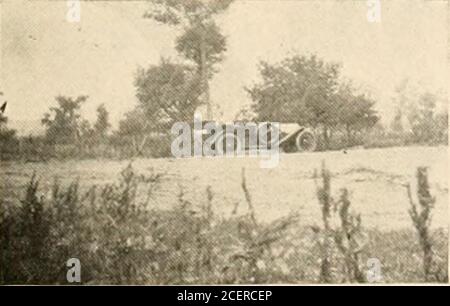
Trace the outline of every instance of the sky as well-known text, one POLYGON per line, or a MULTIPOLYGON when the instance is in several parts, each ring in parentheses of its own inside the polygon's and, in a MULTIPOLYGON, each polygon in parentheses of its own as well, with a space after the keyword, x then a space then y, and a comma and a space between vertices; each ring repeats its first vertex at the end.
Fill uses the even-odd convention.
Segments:
MULTIPOLYGON (((217 20, 228 39, 228 50, 211 84, 211 98, 216 107, 215 114, 218 120, 232 120, 238 111, 252 102, 243 88, 258 82, 258 62, 263 61, 275 63, 288 56, 316 54, 325 60, 343 64, 343 78, 353 80, 357 87, 370 93, 377 101, 377 109, 386 121, 393 114, 392 98, 396 87, 407 78, 425 90, 446 94, 449 83, 449 1, 399 0, 381 2, 381 23, 370 23, 367 18, 368 6, 365 0, 276 0, 238 0, 217 20)), ((11 126, 24 134, 38 130, 40 120, 49 107, 55 105, 54 97, 58 95, 74 96, 88 95, 89 99, 83 107, 83 116, 94 121, 97 106, 104 103, 111 115, 112 123, 115 127, 123 115, 137 104, 133 82, 136 69, 159 63, 161 57, 179 58, 174 49, 174 41, 181 31, 141 17, 149 5, 144 1, 102 1, 81 3, 81 19, 78 24, 66 21, 67 1, 41 1, 3 0, 0 8, 1 16, 1 70, 0 89, 9 103, 7 113, 11 126)))

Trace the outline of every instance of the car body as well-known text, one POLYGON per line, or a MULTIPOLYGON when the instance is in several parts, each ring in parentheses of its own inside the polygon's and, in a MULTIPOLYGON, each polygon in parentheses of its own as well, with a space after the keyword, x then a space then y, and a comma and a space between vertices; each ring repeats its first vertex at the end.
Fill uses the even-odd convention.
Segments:
MULTIPOLYGON (((223 123, 218 123, 214 122, 215 125, 220 128, 217 135, 213 135, 214 143, 218 143, 222 142, 224 149, 228 144, 232 144, 226 150, 235 150, 239 149, 250 150, 269 150, 274 147, 278 147, 285 152, 310 152, 315 151, 317 142, 314 132, 310 129, 295 123, 286 123, 276 124, 268 122, 256 123, 243 122, 223 123), (258 136, 256 141, 249 141, 250 133, 249 131, 250 127, 256 127, 258 136), (237 131, 237 126, 244 125, 249 129, 245 131, 245 139, 237 131), (266 133, 265 137, 261 137, 261 133, 266 133), (278 130, 278 137, 273 137, 278 130)), ((201 134, 210 136, 207 129, 203 129, 201 134)))

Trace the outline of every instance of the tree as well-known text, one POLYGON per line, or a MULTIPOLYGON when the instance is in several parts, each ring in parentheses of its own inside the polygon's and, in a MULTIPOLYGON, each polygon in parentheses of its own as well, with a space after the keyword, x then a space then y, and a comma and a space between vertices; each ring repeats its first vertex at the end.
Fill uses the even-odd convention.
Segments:
POLYGON ((176 39, 176 48, 178 52, 197 66, 197 72, 200 77, 203 96, 203 103, 207 105, 207 116, 209 120, 213 117, 209 94, 209 80, 213 74, 215 65, 223 60, 223 54, 226 50, 226 39, 221 33, 219 28, 214 21, 214 17, 228 9, 233 0, 185 0, 181 1, 175 0, 151 0, 151 8, 144 14, 144 18, 149 18, 161 23, 183 29, 183 33, 176 39))
POLYGON ((95 135, 100 139, 98 140, 104 140, 107 136, 108 131, 111 125, 110 126, 109 119, 109 114, 104 104, 101 104, 97 109, 97 118, 95 123, 94 126, 95 135))
POLYGON ((122 147, 124 146, 131 146, 133 151, 133 155, 142 155, 145 146, 152 128, 151 125, 151 121, 148 121, 144 112, 140 106, 135 109, 125 114, 125 118, 119 122, 119 128, 117 132, 113 136, 113 143, 122 147))
POLYGON ((260 71, 262 78, 262 82, 246 89, 254 102, 253 107, 259 121, 295 122, 301 125, 306 125, 321 130, 325 148, 328 148, 332 131, 345 126, 348 137, 355 130, 372 126, 379 120, 373 108, 375 102, 362 95, 356 95, 349 84, 343 84, 339 82, 341 66, 335 63, 327 63, 313 55, 308 57, 304 56, 293 56, 273 65, 265 62, 260 63, 260 71))
POLYGON ((80 96, 74 99, 70 97, 58 96, 56 100, 58 104, 57 107, 51 107, 49 112, 45 114, 41 122, 46 128, 46 140, 51 144, 73 144, 81 141, 80 125, 82 121, 79 113, 81 106, 88 98, 87 96, 80 96))
POLYGON ((415 141, 421 143, 427 143, 438 139, 440 131, 438 130, 436 109, 437 103, 437 97, 433 93, 426 92, 421 94, 416 102, 417 103, 410 103, 408 108, 409 110, 408 116, 408 120, 410 124, 413 135, 415 141))
POLYGON ((166 60, 162 60, 161 64, 152 66, 146 70, 140 69, 137 74, 135 82, 139 104, 146 117, 147 130, 167 132, 174 122, 192 122, 195 111, 200 104, 201 87, 198 75, 187 66, 173 63, 166 60))
POLYGON ((223 59, 224 52, 226 51, 226 38, 222 35, 218 26, 211 21, 205 24, 196 24, 186 30, 176 41, 176 50, 186 58, 196 64, 199 74, 203 73, 207 73, 206 77, 209 79, 214 75, 212 74, 215 64, 220 63, 223 59), (206 65, 206 72, 202 72, 203 65, 206 65), (200 46, 203 42, 204 46, 200 46))
POLYGON ((397 109, 394 117, 391 123, 390 128, 393 132, 398 133, 402 133, 404 130, 402 119, 403 115, 401 110, 399 109, 397 109))
POLYGON ((396 108, 395 116, 391 124, 391 130, 402 133, 411 141, 415 143, 429 144, 448 143, 448 99, 445 93, 441 91, 431 92, 423 89, 419 83, 404 79, 395 89, 395 94, 393 98, 393 102, 396 108))
POLYGON ((6 158, 10 158, 12 157, 17 158, 17 154, 19 151, 19 139, 18 139, 16 130, 10 129, 4 126, 0 128, 0 160, 2 160, 6 158))
POLYGON ((366 131, 374 126, 379 121, 379 117, 374 109, 375 101, 369 98, 363 94, 355 95, 350 85, 343 85, 337 94, 336 107, 335 105, 336 114, 339 123, 343 128, 347 136, 347 141, 350 145, 354 134, 361 131, 366 131))
MULTIPOLYGON (((18 148, 19 142, 16 131, 17 130, 9 129, 7 125, 8 121, 8 117, 1 112, 0 113, 0 160, 3 160, 4 158, 8 158, 12 156, 18 156, 16 151, 18 148)), ((0 97, 4 95, 0 92, 0 97)), ((0 100, 0 105, 4 103, 0 100)))
POLYGON ((404 79, 395 89, 395 96, 393 99, 393 103, 395 107, 395 115, 391 123, 391 130, 395 132, 400 133, 404 132, 405 128, 404 124, 405 110, 407 106, 409 98, 409 88, 411 85, 409 79, 404 79))
POLYGON ((329 131, 338 124, 335 106, 335 100, 338 87, 339 65, 332 63, 326 63, 315 56, 296 56, 285 59, 281 63, 272 65, 265 62, 260 63, 260 71, 263 81, 247 89, 254 103, 253 107, 258 116, 258 120, 263 121, 294 122, 304 125, 309 125, 315 128, 322 127, 322 133, 325 143, 328 144, 329 131))
POLYGON ((97 146, 104 140, 98 133, 96 129, 91 124, 88 120, 82 119, 79 124, 78 131, 79 139, 78 139, 80 147, 83 150, 88 151, 97 146))

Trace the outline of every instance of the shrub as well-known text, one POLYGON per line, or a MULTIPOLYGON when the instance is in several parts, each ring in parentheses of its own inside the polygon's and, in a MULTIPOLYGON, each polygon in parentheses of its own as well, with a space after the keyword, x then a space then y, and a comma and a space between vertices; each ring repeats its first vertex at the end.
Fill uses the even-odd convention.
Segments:
POLYGON ((4 130, 0 124, 0 160, 12 160, 15 158, 19 148, 19 141, 17 137, 16 132, 15 130, 5 129, 4 130))
POLYGON ((213 214, 215 199, 212 187, 207 187, 205 200, 195 204, 188 201, 183 189, 179 187, 178 200, 173 207, 162 210, 152 207, 151 200, 163 178, 162 174, 138 175, 130 165, 122 172, 118 182, 101 187, 93 186, 83 193, 77 181, 65 187, 55 180, 48 198, 40 195, 38 178, 33 176, 27 186, 22 201, 10 203, 0 199, 0 284, 66 284, 67 259, 78 258, 82 265, 82 281, 86 284, 204 284, 237 283, 366 282, 361 262, 373 253, 383 262, 383 279, 392 282, 416 281, 426 275, 427 281, 447 281, 447 231, 431 231, 429 223, 433 201, 424 170, 418 172, 419 186, 418 190, 419 204, 411 203, 411 215, 419 234, 419 245, 414 245, 413 230, 383 232, 376 230, 363 231, 360 216, 352 214, 349 192, 343 189, 338 200, 333 199, 331 189, 331 174, 324 164, 321 171, 321 184, 317 186, 317 195, 322 212, 322 227, 314 227, 297 226, 298 216, 293 214, 266 224, 256 219, 256 207, 243 170, 241 184, 243 199, 235 205, 231 219, 223 219, 213 214), (414 254, 423 254, 423 273, 417 270, 419 257, 414 254), (247 212, 238 217, 237 212, 242 205, 247 212), (321 259, 317 263, 317 253, 321 259))
MULTIPOLYGON (((224 267, 224 282, 229 283, 252 283, 256 284, 261 283, 274 282, 277 280, 272 278, 276 273, 275 260, 271 257, 272 249, 272 245, 282 239, 285 234, 287 229, 292 226, 297 222, 297 215, 291 215, 268 224, 260 224, 257 220, 251 194, 248 188, 245 174, 245 170, 243 167, 241 186, 247 206, 247 214, 236 218, 227 223, 234 226, 228 228, 234 229, 233 242, 235 246, 227 258, 228 265, 224 267)), ((238 206, 236 206, 233 213, 236 214, 238 206)))
MULTIPOLYGON (((326 168, 323 162, 321 172, 322 186, 317 187, 317 195, 322 213, 323 228, 313 227, 313 231, 316 233, 317 241, 321 254, 321 265, 319 281, 323 283, 331 283, 335 280, 333 274, 333 259, 334 249, 338 250, 344 261, 345 275, 344 281, 362 283, 366 282, 365 277, 361 270, 360 255, 365 246, 365 236, 362 230, 361 221, 361 217, 350 213, 351 202, 350 202, 347 189, 342 189, 339 201, 335 201, 331 194, 331 173, 326 168), (339 218, 340 224, 332 220, 337 218, 339 218)), ((315 177, 318 177, 316 172, 315 177)))
POLYGON ((431 194, 428 179, 427 169, 423 167, 419 167, 416 174, 417 180, 417 196, 419 204, 414 201, 411 193, 411 189, 410 185, 407 185, 407 192, 410 203, 410 208, 409 212, 415 228, 418 234, 419 241, 423 254, 423 268, 424 280, 425 282, 438 281, 444 281, 447 277, 446 272, 441 270, 436 264, 434 260, 433 242, 431 236, 431 228, 430 230, 431 223, 432 211, 434 207, 435 199, 431 194))

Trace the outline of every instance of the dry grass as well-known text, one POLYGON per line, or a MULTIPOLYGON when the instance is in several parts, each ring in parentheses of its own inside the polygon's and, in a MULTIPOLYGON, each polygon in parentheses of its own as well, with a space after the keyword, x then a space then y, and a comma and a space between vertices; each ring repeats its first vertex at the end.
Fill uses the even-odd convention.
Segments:
POLYGON ((407 192, 411 207, 409 211, 413 224, 417 232, 419 241, 422 251, 422 261, 424 280, 428 282, 443 282, 447 281, 448 276, 447 274, 440 265, 435 263, 434 246, 433 240, 430 234, 433 208, 436 200, 431 194, 429 185, 427 168, 423 167, 419 167, 417 170, 417 191, 418 205, 413 199, 410 185, 407 185, 407 192))
POLYGON ((321 177, 322 184, 320 187, 316 182, 317 195, 322 213, 323 228, 313 227, 312 229, 316 236, 317 245, 319 246, 321 257, 320 282, 325 283, 331 283, 336 282, 332 272, 333 266, 332 252, 334 247, 344 259, 344 273, 346 282, 354 282, 363 283, 367 281, 361 267, 360 256, 364 250, 366 242, 366 238, 362 228, 361 216, 350 212, 351 203, 349 199, 349 193, 347 189, 342 189, 340 197, 338 201, 334 200, 331 193, 331 173, 322 162, 321 177), (332 219, 339 220, 338 222, 333 222, 332 219))
MULTIPOLYGON (((235 211, 246 209, 246 214, 225 219, 214 214, 212 203, 216 201, 211 188, 206 187, 204 201, 192 204, 185 196, 183 189, 179 188, 178 205, 168 210, 154 209, 152 201, 154 193, 159 187, 162 176, 157 174, 143 176, 136 174, 133 168, 129 167, 122 172, 119 182, 102 187, 93 186, 86 192, 80 192, 78 181, 65 187, 58 181, 54 182, 51 197, 45 198, 39 195, 39 184, 35 177, 30 180, 21 201, 9 204, 0 202, 0 284, 66 284, 66 260, 76 257, 82 262, 82 280, 84 284, 177 284, 282 283, 348 282, 363 281, 367 270, 365 264, 369 258, 378 258, 382 264, 382 273, 384 282, 421 282, 426 280, 422 267, 423 251, 413 229, 388 232, 364 229, 359 219, 350 212, 350 197, 344 189, 337 202, 331 198, 331 178, 326 170, 322 170, 323 184, 318 193, 324 214, 324 228, 328 228, 327 235, 323 237, 323 229, 312 231, 310 227, 299 226, 297 220, 302 216, 292 215, 265 224, 256 219, 256 206, 249 190, 244 169, 242 173, 241 189, 245 197, 235 205, 235 211), (328 251, 324 253, 322 244, 316 242, 320 236, 328 239, 328 251), (366 244, 362 247, 356 240, 360 233, 364 233, 366 244), (334 214, 340 221, 336 225, 330 217, 334 214), (142 191, 146 196, 137 196, 142 191), (324 268, 325 257, 328 262, 324 268)), ((447 231, 429 231, 428 236, 433 242, 433 265, 443 273, 442 278, 428 281, 443 281, 447 279, 447 231)))

